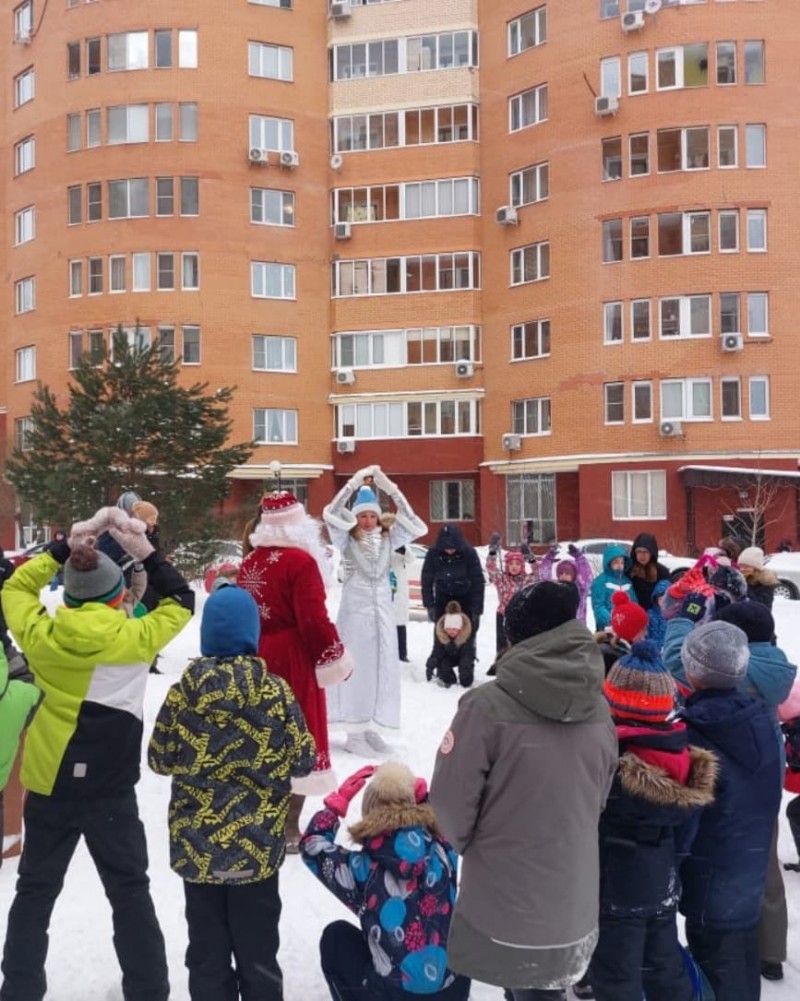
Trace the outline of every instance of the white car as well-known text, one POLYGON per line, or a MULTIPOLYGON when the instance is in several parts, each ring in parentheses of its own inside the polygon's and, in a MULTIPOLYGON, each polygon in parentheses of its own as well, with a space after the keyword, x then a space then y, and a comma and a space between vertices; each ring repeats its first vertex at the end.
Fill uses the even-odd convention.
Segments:
POLYGON ((782 552, 766 556, 765 566, 779 577, 779 583, 776 587, 774 593, 776 597, 781 597, 793 600, 800 600, 800 553, 792 552, 782 552))
POLYGON ((586 555, 595 576, 603 571, 603 553, 608 545, 615 545, 622 546, 628 554, 632 546, 632 539, 625 540, 613 538, 587 538, 559 543, 559 554, 561 558, 567 556, 569 545, 573 545, 586 555))

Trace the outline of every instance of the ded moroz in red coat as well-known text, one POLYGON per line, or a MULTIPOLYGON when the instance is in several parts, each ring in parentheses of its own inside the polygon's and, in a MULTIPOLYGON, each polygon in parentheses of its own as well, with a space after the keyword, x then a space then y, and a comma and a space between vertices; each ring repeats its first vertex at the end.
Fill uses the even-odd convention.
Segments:
POLYGON ((276 526, 264 523, 269 517, 262 514, 262 522, 249 537, 254 549, 244 558, 237 583, 253 596, 259 608, 261 629, 258 653, 266 662, 268 670, 287 681, 299 703, 317 747, 316 763, 310 775, 292 781, 292 792, 302 795, 324 795, 338 787, 330 763, 325 686, 347 679, 352 670, 352 663, 327 612, 322 568, 326 559, 317 523, 304 514, 302 523, 276 526))

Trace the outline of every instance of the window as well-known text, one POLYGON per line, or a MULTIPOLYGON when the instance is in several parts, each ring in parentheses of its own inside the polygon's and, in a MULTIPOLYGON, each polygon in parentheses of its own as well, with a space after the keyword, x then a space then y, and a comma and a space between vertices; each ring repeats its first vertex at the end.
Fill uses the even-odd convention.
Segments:
POLYGON ((264 225, 285 226, 293 226, 295 222, 295 197, 294 192, 260 188, 251 188, 251 222, 264 225))
POLYGON ((620 382, 604 383, 604 420, 605 424, 619 424, 624 423, 624 383, 620 382))
MULTIPOLYGON (((477 32, 457 31, 406 38, 405 71, 410 72, 424 71, 432 69, 445 69, 454 67, 477 66, 477 32)), ((370 64, 374 61, 374 43, 369 43, 368 56, 370 64)), ((352 49, 357 50, 360 46, 354 45, 352 49)))
POLYGON ((555 503, 555 474, 541 474, 525 473, 508 475, 506 485, 507 497, 506 520, 506 539, 529 539, 538 544, 549 544, 550 540, 556 538, 555 503))
POLYGON ((156 346, 160 357, 166 364, 172 364, 176 361, 175 340, 175 328, 171 326, 159 326, 157 329, 156 346))
POLYGON ((98 75, 101 71, 101 40, 98 36, 86 39, 86 63, 88 75, 98 75))
POLYGON ((180 212, 181 216, 195 216, 199 215, 199 178, 195 177, 181 177, 180 181, 181 199, 181 203, 180 212))
POLYGON ((418 182, 408 182, 402 185, 404 200, 404 218, 410 219, 415 218, 437 217, 470 214, 477 214, 479 207, 478 182, 477 178, 449 178, 441 180, 418 182))
POLYGON ((145 178, 108 181, 108 219, 125 218, 137 218, 149 216, 149 179, 145 178))
POLYGON ((622 138, 619 136, 602 139, 602 181, 614 180, 622 179, 622 138))
POLYGON ((475 485, 473 480, 430 480, 430 520, 436 522, 471 521, 475 519, 475 485))
POLYGON ((337 152, 456 142, 478 139, 478 109, 475 104, 458 105, 408 109, 403 112, 388 112, 337 117, 332 120, 332 149, 337 152))
POLYGON ((667 256, 686 254, 701 254, 710 252, 710 212, 687 212, 685 213, 663 213, 659 215, 659 256, 667 256))
POLYGON ((67 42, 67 49, 68 79, 73 80, 79 78, 81 73, 80 66, 81 44, 79 41, 67 42))
POLYGON ((155 106, 155 142, 171 141, 174 137, 173 114, 173 105, 169 103, 157 103, 155 106))
POLYGON ((21 382, 30 381, 36 378, 36 349, 33 345, 19 349, 15 352, 16 364, 16 381, 21 382))
POLYGON ((738 165, 738 130, 736 126, 724 125, 717 128, 717 159, 718 167, 722 169, 731 168, 736 168, 738 165))
MULTIPOLYGON (((402 72, 442 68, 437 64, 437 36, 428 36, 424 39, 418 37, 405 39, 404 58, 400 59, 401 45, 398 39, 377 39, 370 41, 334 46, 330 51, 330 80, 335 81, 392 75, 402 72)), ((450 53, 452 66, 452 35, 449 35, 450 53)))
POLYGON ((81 149, 81 117, 80 113, 71 113, 67 115, 67 151, 72 152, 81 149))
POLYGON ((546 161, 510 174, 510 197, 512 205, 518 207, 547 199, 549 195, 549 165, 546 161))
POLYGON ((149 61, 148 33, 145 31, 113 34, 107 37, 107 67, 109 71, 148 69, 149 61))
POLYGON ((633 134, 629 138, 629 173, 631 177, 647 175, 649 171, 649 133, 633 134))
POLYGON ((658 172, 704 169, 709 167, 709 129, 705 127, 657 130, 658 158, 658 172))
POLYGON ((651 305, 649 299, 640 299, 631 301, 631 336, 633 341, 643 341, 651 339, 651 305))
MULTIPOLYGON (((480 433, 479 418, 479 405, 477 400, 458 400, 448 399, 400 404, 401 421, 404 408, 406 426, 405 437, 437 437, 445 435, 472 435, 480 433)), ((390 404, 388 414, 383 405, 365 408, 372 420, 372 437, 391 437, 396 412, 390 404)), ((366 415, 359 404, 356 408, 356 430, 361 437, 362 417, 366 415)))
POLYGON ((608 344, 615 343, 621 343, 623 340, 623 305, 621 301, 604 303, 604 343, 608 344))
POLYGON ((174 214, 174 179, 171 177, 160 177, 156 179, 156 216, 170 216, 174 214))
POLYGON ((18 451, 27 451, 32 447, 30 439, 34 429, 33 420, 29 417, 15 419, 15 445, 18 451))
POLYGON ((15 212, 15 245, 19 245, 33 240, 35 236, 35 209, 32 205, 15 212))
POLYGON ((665 519, 667 515, 666 496, 666 472, 661 470, 645 471, 612 471, 612 518, 618 520, 665 519))
POLYGON ((29 136, 15 144, 14 150, 15 172, 15 176, 33 169, 35 165, 35 140, 33 136, 29 136))
POLYGON ((333 261, 333 293, 335 297, 452 291, 458 289, 480 289, 480 257, 478 253, 464 252, 452 254, 447 253, 419 256, 333 261))
POLYGON ((635 52, 628 55, 628 91, 629 95, 633 95, 647 92, 649 88, 648 57, 648 52, 635 52))
POLYGON ((678 47, 658 50, 656 54, 657 70, 657 89, 662 90, 708 86, 708 46, 704 43, 696 43, 678 47))
POLYGON ((762 124, 746 124, 745 129, 746 168, 762 168, 766 166, 766 126, 762 124))
POLYGON ((720 293, 720 333, 724 335, 730 333, 739 333, 741 329, 740 297, 739 293, 720 293))
POLYGON ((509 98, 509 130, 513 132, 546 121, 548 112, 548 92, 546 83, 509 98))
POLYGON ((719 211, 718 221, 719 231, 719 251, 722 253, 733 252, 738 252, 739 248, 739 212, 736 210, 719 211))
POLYGON ((178 31, 178 64, 179 68, 198 68, 198 34, 196 30, 190 29, 182 29, 178 31))
POLYGON ((103 290, 103 257, 90 257, 88 260, 88 295, 95 295, 102 294, 103 290))
POLYGON ((15 7, 13 12, 14 18, 14 38, 16 42, 25 42, 30 40, 33 28, 33 4, 32 0, 27 0, 15 7))
POLYGON ((179 105, 179 141, 188 142, 193 142, 197 141, 198 135, 198 108, 196 102, 184 102, 179 105))
MULTIPOLYGON (((119 354, 126 344, 131 351, 140 351, 149 347, 151 342, 151 328, 137 324, 134 326, 126 326, 109 329, 109 340, 111 347, 111 359, 115 362, 115 355, 119 354)), ((92 335, 90 331, 90 344, 92 335)))
POLYGON ((741 404, 741 380, 737 377, 725 377, 720 380, 720 411, 722 420, 730 420, 741 419, 742 415, 741 404))
POLYGON ((747 250, 750 252, 765 252, 767 249, 767 209, 747 209, 747 250))
POLYGON ((109 293, 117 293, 126 291, 126 257, 123 255, 113 255, 109 257, 109 293))
POLYGON ((109 107, 107 111, 107 141, 108 145, 144 142, 149 141, 149 108, 147 104, 128 105, 109 107))
POLYGON ((542 280, 549 277, 549 242, 542 242, 511 250, 511 285, 517 285, 542 280))
POLYGON ((253 411, 254 417, 254 440, 258 443, 281 444, 297 444, 297 410, 267 409, 256 409, 253 411))
POLYGON ((70 186, 67 190, 68 218, 68 225, 75 225, 82 222, 82 189, 80 184, 75 186, 70 186))
POLYGON ((653 418, 652 395, 652 384, 648 381, 635 381, 632 385, 632 417, 633 423, 646 423, 651 422, 653 418))
POLYGON ((29 67, 14 78, 14 106, 18 107, 33 100, 35 93, 35 75, 33 67, 29 67))
POLYGON ((547 39, 547 15, 546 6, 543 5, 516 18, 508 23, 508 56, 514 56, 533 47, 543 44, 547 39))
POLYGON ((249 138, 251 147, 272 151, 290 151, 294 150, 293 120, 265 116, 251 115, 249 119, 249 138))
POLYGON ((151 285, 151 255, 148 253, 132 253, 132 292, 143 292, 150 291, 151 285))
MULTIPOLYGON (((248 0, 249 3, 285 9, 292 9, 293 4, 291 0, 248 0)), ((350 0, 351 6, 356 6, 359 0, 350 0)))
POLYGON ((513 361, 535 358, 546 357, 550 355, 550 320, 533 320, 524 323, 516 324, 511 326, 512 357, 513 361))
POLYGON ((750 416, 751 420, 766 420, 770 418, 770 388, 768 376, 754 376, 749 378, 749 396, 750 416))
POLYGON ((623 252, 622 219, 605 220, 602 225, 603 249, 603 255, 602 259, 604 263, 619 262, 623 260, 623 252))
POLYGON ((78 259, 69 261, 69 293, 70 297, 80 297, 83 293, 82 289, 83 269, 83 261, 78 259))
POLYGON ((736 83, 736 42, 721 41, 716 43, 716 81, 718 85, 732 85, 736 83))
POLYGON ((199 290, 200 286, 199 271, 199 254, 196 252, 183 252, 181 256, 182 280, 182 290, 187 291, 192 291, 199 290))
POLYGON ((87 148, 93 148, 101 145, 101 113, 100 109, 88 109, 86 112, 86 144, 87 148))
POLYGON ((18 280, 15 284, 15 309, 17 314, 22 314, 34 310, 36 305, 36 281, 35 277, 31 276, 18 280))
POLYGON ((631 259, 637 259, 647 258, 650 255, 649 242, 650 220, 648 216, 630 218, 630 231, 631 259))
POLYGON ((297 361, 296 338, 284 336, 268 335, 253 335, 252 342, 252 365, 254 370, 261 371, 274 371, 297 372, 297 361))
POLYGON ((616 57, 605 58, 600 61, 600 95, 608 97, 620 97, 622 92, 621 81, 621 62, 620 57, 616 57))
POLYGON ((154 33, 154 55, 156 68, 169 68, 173 66, 172 47, 172 31, 168 29, 163 30, 156 30, 154 33))
POLYGON ((171 291, 175 289, 175 255, 171 252, 158 252, 156 256, 157 290, 162 291, 171 291))
POLYGON ((91 182, 87 184, 87 222, 98 221, 102 218, 102 186, 100 182, 91 182))
POLYGON ((254 298, 275 298, 294 299, 296 294, 295 289, 295 265, 253 261, 251 265, 251 293, 254 298))
POLYGON ((77 368, 80 363, 83 353, 83 332, 79 330, 68 332, 68 366, 69 370, 73 370, 77 368))
POLYGON ((253 76, 284 81, 293 81, 293 50, 287 47, 257 42, 250 42, 248 48, 248 58, 249 74, 253 76))
POLYGON ((88 348, 88 353, 90 362, 95 365, 99 365, 105 356, 105 344, 104 333, 102 329, 92 329, 87 330, 88 348))
POLYGON ((541 397, 512 401, 512 429, 513 433, 524 435, 543 435, 551 433, 551 401, 549 397, 541 397))
POLYGON ((756 85, 765 83, 765 69, 764 42, 759 40, 744 41, 744 55, 745 59, 744 74, 744 84, 749 85, 756 85))
POLYGON ((748 322, 748 336, 768 336, 769 332, 768 315, 768 292, 752 292, 747 294, 748 322))
POLYGON ((201 359, 200 346, 200 327, 196 325, 184 325, 182 329, 183 352, 182 361, 184 365, 195 365, 200 364, 201 359))
POLYGON ((661 419, 695 421, 712 419, 712 398, 711 394, 712 384, 710 378, 691 378, 687 379, 665 380, 661 382, 661 419))
POLYGON ((711 297, 707 295, 690 295, 692 296, 668 297, 660 299, 660 335, 662 339, 675 338, 708 337, 711 333, 711 297))

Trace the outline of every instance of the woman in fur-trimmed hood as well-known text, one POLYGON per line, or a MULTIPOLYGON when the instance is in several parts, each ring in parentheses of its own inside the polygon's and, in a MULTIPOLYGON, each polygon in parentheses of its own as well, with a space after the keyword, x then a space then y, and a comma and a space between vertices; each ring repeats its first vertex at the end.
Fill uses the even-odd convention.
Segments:
POLYGON ((446 946, 456 889, 457 856, 439 832, 434 810, 428 800, 426 783, 400 762, 386 762, 376 769, 369 765, 345 781, 338 791, 325 798, 325 808, 313 816, 301 841, 301 854, 310 871, 358 917, 361 929, 346 921, 335 921, 324 930, 320 945, 322 968, 334 999, 348 1001, 369 997, 375 1001, 394 999, 403 994, 422 994, 436 1001, 466 1001, 471 981, 455 975, 447 966, 446 946), (361 848, 353 851, 335 843, 340 820, 369 775, 373 776, 363 794, 361 819, 349 828, 350 838, 361 848))

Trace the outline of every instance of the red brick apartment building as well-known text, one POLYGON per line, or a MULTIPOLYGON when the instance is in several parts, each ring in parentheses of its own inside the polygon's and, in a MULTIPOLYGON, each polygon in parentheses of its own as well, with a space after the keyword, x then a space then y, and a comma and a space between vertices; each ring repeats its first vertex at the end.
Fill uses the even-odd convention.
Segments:
MULTIPOLYGON (((799 315, 797 172, 796 16, 777 0, 244 0, 236 1, 10 0, 0 26, 2 243, 0 427, 5 447, 24 441, 35 380, 64 389, 77 356, 99 349, 119 322, 182 360, 186 379, 236 384, 235 437, 260 442, 251 462, 235 472, 232 500, 257 497, 274 464, 317 513, 345 475, 376 461, 399 481, 432 530, 453 519, 477 542, 497 528, 512 542, 529 529, 535 541, 601 535, 628 537, 645 526, 676 552, 717 539, 726 518, 750 519, 761 486, 774 486, 765 543, 798 536, 799 376, 792 317, 799 315)), ((0 539, 17 545, 32 516, 6 495, 0 539)))

